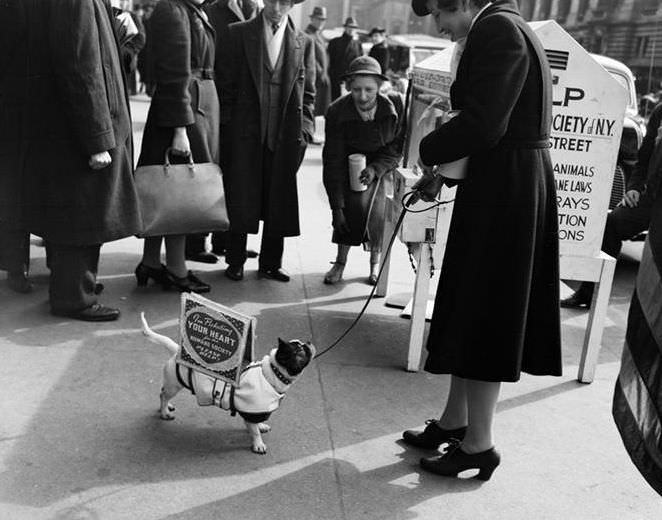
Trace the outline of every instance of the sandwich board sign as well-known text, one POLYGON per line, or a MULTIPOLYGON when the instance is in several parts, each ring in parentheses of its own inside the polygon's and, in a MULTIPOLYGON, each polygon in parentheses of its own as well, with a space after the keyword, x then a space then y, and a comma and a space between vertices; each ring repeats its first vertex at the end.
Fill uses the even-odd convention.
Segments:
MULTIPOLYGON (((550 153, 556 181, 560 247, 560 254, 581 257, 596 257, 600 251, 620 142, 627 99, 626 90, 566 32, 554 20, 529 23, 542 43, 549 60, 553 79, 553 103, 550 153)), ((448 109, 451 82, 450 66, 453 49, 450 47, 418 64, 414 68, 407 154, 409 165, 418 159, 418 146, 423 136, 441 124, 443 111, 448 109)))
POLYGON ((544 21, 529 24, 542 42, 549 60, 553 79, 553 108, 551 142, 551 153, 556 183, 561 255, 596 257, 600 252, 627 102, 627 93, 624 87, 568 34, 554 21, 544 21))
POLYGON ((237 385, 244 363, 252 361, 254 354, 256 319, 245 315, 193 293, 181 293, 181 309, 179 327, 181 348, 177 358, 177 362, 214 378, 237 385))

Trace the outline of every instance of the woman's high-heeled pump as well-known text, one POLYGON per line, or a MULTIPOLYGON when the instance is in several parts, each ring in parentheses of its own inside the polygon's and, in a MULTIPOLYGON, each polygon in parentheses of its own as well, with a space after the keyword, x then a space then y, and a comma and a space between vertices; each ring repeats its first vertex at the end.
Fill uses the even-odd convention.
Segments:
POLYGON ((438 425, 438 421, 432 419, 426 420, 426 428, 422 431, 407 430, 402 434, 403 441, 407 444, 418 448, 434 450, 438 449, 441 444, 448 443, 453 439, 463 440, 466 433, 466 427, 449 430, 445 430, 438 425))
POLYGON ((210 291, 210 285, 203 282, 189 270, 186 277, 181 278, 176 276, 164 266, 163 268, 168 278, 170 286, 175 288, 182 292, 186 292, 205 293, 210 291))
POLYGON ((151 278, 154 282, 162 286, 164 290, 169 288, 171 284, 163 265, 159 268, 150 267, 141 262, 135 269, 135 274, 138 287, 145 287, 151 278))
POLYGON ((454 440, 446 453, 440 456, 420 459, 420 464, 423 469, 439 475, 456 477, 461 472, 472 469, 478 469, 479 473, 474 477, 480 480, 488 481, 496 468, 500 463, 500 454, 493 448, 478 453, 472 454, 465 453, 461 448, 461 442, 454 440))

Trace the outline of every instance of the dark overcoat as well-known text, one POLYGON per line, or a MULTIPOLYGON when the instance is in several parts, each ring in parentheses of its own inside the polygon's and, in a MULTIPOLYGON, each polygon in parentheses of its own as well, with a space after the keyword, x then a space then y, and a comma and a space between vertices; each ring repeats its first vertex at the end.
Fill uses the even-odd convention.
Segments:
POLYGON ((329 65, 329 75, 332 82, 340 82, 342 77, 347 71, 350 63, 357 57, 361 56, 363 52, 359 41, 345 33, 341 34, 343 35, 330 40, 328 45, 329 65))
POLYGON ((404 138, 403 103, 399 94, 393 93, 386 95, 378 94, 376 112, 373 121, 363 121, 358 112, 351 94, 341 97, 330 106, 327 115, 325 129, 325 143, 323 151, 323 180, 331 209, 342 209, 349 229, 347 234, 334 230, 332 242, 348 245, 359 245, 363 243, 371 250, 380 250, 384 224, 386 195, 386 185, 391 182, 391 172, 401 161, 404 138), (376 177, 366 191, 358 192, 350 190, 348 156, 355 153, 366 154, 366 164, 373 167, 376 177))
POLYGON ((166 150, 171 146, 175 127, 185 127, 190 144, 193 161, 197 163, 213 162, 219 164, 219 104, 213 76, 215 48, 214 31, 202 10, 187 0, 161 0, 156 6, 150 19, 149 52, 153 74, 151 78, 155 87, 146 122, 138 165, 163 164, 166 150))
POLYGON ((330 80, 328 74, 328 59, 325 41, 319 29, 309 24, 304 32, 309 35, 314 44, 315 52, 316 76, 315 86, 316 90, 315 105, 315 116, 325 116, 331 101, 330 80))
POLYGON ((382 72, 385 73, 390 69, 390 50, 388 45, 386 41, 373 45, 370 50, 368 55, 373 58, 377 60, 380 65, 382 72))
POLYGON ((23 48, 30 65, 30 72, 23 84, 30 101, 21 115, 23 119, 23 145, 20 158, 24 177, 24 217, 26 229, 56 244, 75 245, 94 245, 140 233, 141 223, 133 177, 132 132, 128 99, 122 72, 119 49, 108 2, 101 0, 20 0, 25 2, 29 21, 23 48), (106 151, 110 153, 113 163, 101 170, 91 170, 88 164, 90 155, 106 151))
POLYGON ((21 164, 20 160, 25 117, 29 101, 26 87, 28 62, 25 50, 25 36, 29 28, 27 18, 27 4, 22 0, 10 0, 0 3, 0 74, 0 228, 19 230, 21 226, 21 164))
POLYGON ((536 375, 560 375, 562 370, 559 306, 558 230, 555 185, 549 151, 552 82, 543 47, 521 17, 514 3, 508 0, 497 0, 480 15, 468 35, 451 93, 452 106, 461 114, 424 138, 420 145, 420 159, 427 165, 451 162, 465 156, 470 157, 467 177, 458 188, 427 346, 429 353, 425 367, 431 373, 448 373, 468 379, 488 381, 518 381, 521 370, 536 375))
POLYGON ((289 20, 283 39, 283 71, 281 111, 278 127, 280 129, 273 157, 273 167, 269 193, 263 193, 262 161, 263 143, 261 86, 263 70, 263 55, 268 59, 263 37, 263 16, 259 15, 252 20, 230 25, 228 45, 223 49, 223 68, 219 78, 219 90, 221 94, 221 151, 229 165, 224 173, 228 210, 231 229, 238 233, 257 233, 263 207, 263 200, 268 200, 264 222, 264 233, 274 236, 299 236, 299 213, 296 175, 304 155, 307 142, 311 139, 314 131, 315 66, 313 42, 289 20))

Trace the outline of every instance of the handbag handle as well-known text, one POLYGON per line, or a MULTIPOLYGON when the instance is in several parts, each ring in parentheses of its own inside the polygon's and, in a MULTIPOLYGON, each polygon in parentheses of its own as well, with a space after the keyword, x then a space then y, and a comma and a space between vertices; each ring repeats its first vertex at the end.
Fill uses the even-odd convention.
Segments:
MULTIPOLYGON (((170 156, 172 152, 172 147, 168 147, 165 152, 164 163, 164 173, 168 174, 168 169, 171 165, 170 160, 170 156)), ((195 165, 193 161, 192 155, 190 152, 188 155, 188 161, 187 165, 190 171, 193 172, 195 165)))

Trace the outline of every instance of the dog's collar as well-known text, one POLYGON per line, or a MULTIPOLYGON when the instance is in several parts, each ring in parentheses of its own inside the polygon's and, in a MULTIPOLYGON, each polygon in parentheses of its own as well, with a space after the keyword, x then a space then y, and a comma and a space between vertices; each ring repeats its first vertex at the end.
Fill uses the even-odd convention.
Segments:
POLYGON ((288 386, 292 384, 293 380, 284 375, 280 370, 274 363, 270 361, 270 366, 275 376, 277 377, 279 381, 288 386))

